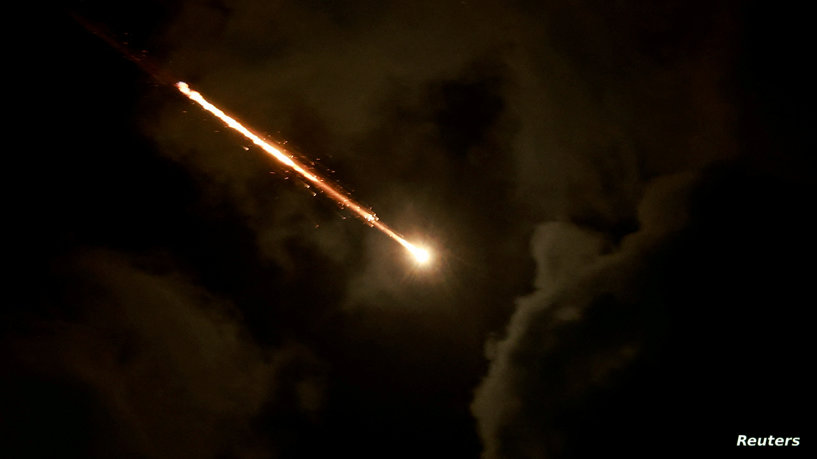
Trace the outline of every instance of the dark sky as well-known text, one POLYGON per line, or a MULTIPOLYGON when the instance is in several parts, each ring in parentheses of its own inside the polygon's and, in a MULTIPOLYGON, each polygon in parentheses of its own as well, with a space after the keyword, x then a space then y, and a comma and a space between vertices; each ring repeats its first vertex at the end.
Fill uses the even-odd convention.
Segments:
POLYGON ((413 2, 213 0, 117 2, 87 0, 7 9, 5 34, 5 294, 0 317, 0 453, 5 457, 230 458, 371 457, 519 458, 652 457, 768 457, 804 453, 812 439, 804 419, 813 412, 813 324, 805 319, 814 302, 813 87, 811 24, 803 11, 757 2, 575 0, 536 2, 426 1, 413 2), (418 268, 400 246, 333 203, 216 121, 149 71, 185 80, 224 110, 306 159, 397 231, 435 248, 434 264, 418 268), (800 436, 804 446, 775 451, 735 449, 736 435, 800 436))

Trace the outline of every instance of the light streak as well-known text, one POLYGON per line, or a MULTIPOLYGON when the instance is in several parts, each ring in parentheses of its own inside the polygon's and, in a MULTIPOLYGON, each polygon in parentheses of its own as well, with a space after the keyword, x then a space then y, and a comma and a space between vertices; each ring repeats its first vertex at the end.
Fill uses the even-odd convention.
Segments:
POLYGON ((379 230, 403 246, 414 258, 418 264, 425 264, 430 261, 431 255, 428 249, 412 244, 382 222, 377 216, 354 201, 341 191, 335 188, 290 155, 268 143, 208 101, 198 92, 191 89, 187 83, 179 81, 176 85, 180 92, 222 121, 229 127, 241 134, 274 158, 300 175, 339 204, 348 208, 373 227, 379 230))

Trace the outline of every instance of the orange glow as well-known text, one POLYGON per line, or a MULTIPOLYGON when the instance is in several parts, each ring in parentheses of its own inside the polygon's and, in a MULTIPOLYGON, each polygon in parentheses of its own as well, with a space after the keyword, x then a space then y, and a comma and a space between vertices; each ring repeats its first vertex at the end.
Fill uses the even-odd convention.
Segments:
POLYGON ((406 247, 409 251, 414 257, 416 262, 421 265, 424 265, 430 262, 431 258, 431 254, 428 249, 422 247, 412 246, 410 247, 406 247))
POLYGON ((176 85, 179 91, 230 127, 241 134, 274 158, 300 175, 341 205, 349 208, 371 226, 379 230, 400 244, 411 253, 419 264, 426 264, 431 258, 429 250, 414 245, 406 240, 383 223, 379 219, 375 214, 365 209, 341 191, 333 187, 322 178, 312 172, 290 155, 266 142, 237 121, 209 102, 198 92, 191 89, 187 83, 179 81, 176 85))

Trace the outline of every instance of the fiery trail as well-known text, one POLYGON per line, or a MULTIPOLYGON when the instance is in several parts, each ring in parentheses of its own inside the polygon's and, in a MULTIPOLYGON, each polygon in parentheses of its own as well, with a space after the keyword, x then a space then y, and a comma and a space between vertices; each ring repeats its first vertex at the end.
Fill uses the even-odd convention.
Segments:
POLYGON ((430 259, 430 252, 426 249, 410 243, 383 223, 379 219, 374 213, 370 212, 344 194, 327 183, 320 177, 311 172, 303 165, 282 151, 266 142, 237 121, 209 102, 198 92, 193 90, 184 82, 179 82, 175 85, 183 94, 222 121, 229 127, 240 133, 270 155, 299 174, 341 205, 349 208, 373 227, 378 229, 400 244, 412 254, 419 263, 427 263, 430 259))

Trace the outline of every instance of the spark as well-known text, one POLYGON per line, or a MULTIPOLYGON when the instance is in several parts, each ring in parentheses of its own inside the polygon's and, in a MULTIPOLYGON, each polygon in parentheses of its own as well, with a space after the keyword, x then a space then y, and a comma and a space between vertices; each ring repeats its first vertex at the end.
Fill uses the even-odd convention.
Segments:
POLYGON ((312 172, 292 156, 268 143, 230 116, 208 101, 198 92, 191 89, 187 83, 179 81, 176 86, 180 92, 226 124, 230 128, 241 134, 257 146, 274 158, 297 173, 342 206, 348 208, 360 217, 372 227, 382 232, 405 248, 414 258, 418 264, 427 264, 431 258, 431 254, 428 249, 413 244, 405 239, 381 221, 378 216, 354 201, 342 191, 337 189, 328 183, 321 177, 312 172))

